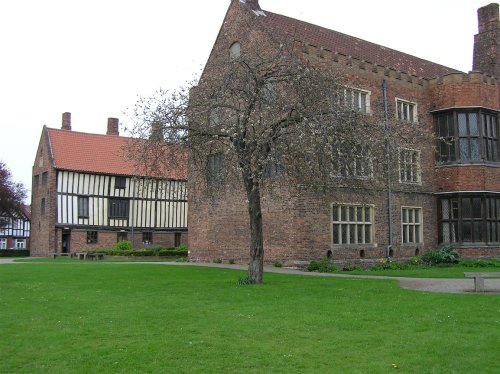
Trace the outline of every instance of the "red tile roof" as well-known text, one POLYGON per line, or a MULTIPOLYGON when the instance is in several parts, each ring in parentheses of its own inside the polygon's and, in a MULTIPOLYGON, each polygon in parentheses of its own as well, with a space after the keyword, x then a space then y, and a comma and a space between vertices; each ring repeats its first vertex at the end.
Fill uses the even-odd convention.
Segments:
MULTIPOLYGON (((59 129, 47 128, 48 135, 55 168, 59 169, 104 174, 131 176, 147 176, 141 173, 135 162, 126 158, 126 148, 128 143, 134 139, 131 138, 113 135, 106 135, 86 133, 59 129)), ((166 172, 162 178, 183 180, 187 179, 186 163, 183 162, 181 166, 177 165, 175 169, 166 172)))
POLYGON ((457 72, 457 70, 434 63, 408 54, 373 43, 358 38, 285 16, 266 11, 264 11, 266 17, 260 17, 263 22, 271 28, 280 30, 300 41, 335 52, 362 60, 380 65, 413 75, 428 78, 439 76, 452 72, 457 72))

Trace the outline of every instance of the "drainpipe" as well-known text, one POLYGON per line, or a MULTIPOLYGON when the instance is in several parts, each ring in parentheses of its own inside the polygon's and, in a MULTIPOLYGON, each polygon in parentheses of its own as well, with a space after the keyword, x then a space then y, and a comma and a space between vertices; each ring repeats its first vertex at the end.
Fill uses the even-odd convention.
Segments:
POLYGON ((384 124, 385 142, 387 177, 387 201, 388 233, 387 242, 386 257, 390 261, 393 242, 393 230, 392 207, 392 172, 391 153, 391 149, 389 133, 389 126, 388 122, 389 118, 388 110, 387 89, 387 83, 384 78, 382 85, 383 92, 384 110, 384 124))

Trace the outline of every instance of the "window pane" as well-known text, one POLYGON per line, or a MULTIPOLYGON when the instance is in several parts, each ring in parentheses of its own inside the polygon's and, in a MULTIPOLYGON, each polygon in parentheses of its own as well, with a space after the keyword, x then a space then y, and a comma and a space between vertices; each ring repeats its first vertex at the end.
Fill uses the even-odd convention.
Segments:
POLYGON ((463 236, 463 241, 468 241, 468 242, 472 241, 472 233, 471 222, 467 221, 465 221, 462 226, 463 236))
POLYGON ((467 120, 466 113, 458 113, 458 124, 459 136, 466 136, 468 135, 467 126, 467 120))
POLYGON ((333 227, 333 244, 340 244, 339 231, 340 228, 338 224, 334 224, 333 227))
POLYGON ((367 113, 366 99, 366 95, 367 94, 363 93, 361 95, 361 110, 363 113, 367 113))
POLYGON ((479 198, 474 198, 473 197, 472 202, 473 218, 481 218, 481 199, 479 198))
POLYGON ((471 145, 470 154, 470 159, 473 160, 480 160, 479 140, 478 138, 471 138, 470 141, 470 147, 471 145))
POLYGON ((460 147, 460 159, 463 160, 468 160, 470 159, 469 152, 468 138, 460 138, 460 143, 459 141, 460 147))
POLYGON ((470 135, 473 136, 479 136, 478 119, 477 113, 469 113, 468 117, 469 119, 469 127, 470 135))

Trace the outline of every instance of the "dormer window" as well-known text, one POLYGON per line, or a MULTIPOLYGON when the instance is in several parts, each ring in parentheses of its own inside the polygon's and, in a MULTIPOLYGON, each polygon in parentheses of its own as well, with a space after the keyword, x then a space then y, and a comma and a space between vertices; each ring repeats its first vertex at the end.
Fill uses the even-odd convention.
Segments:
POLYGON ((237 59, 241 54, 241 45, 239 42, 235 42, 230 46, 229 51, 229 52, 231 60, 237 59))

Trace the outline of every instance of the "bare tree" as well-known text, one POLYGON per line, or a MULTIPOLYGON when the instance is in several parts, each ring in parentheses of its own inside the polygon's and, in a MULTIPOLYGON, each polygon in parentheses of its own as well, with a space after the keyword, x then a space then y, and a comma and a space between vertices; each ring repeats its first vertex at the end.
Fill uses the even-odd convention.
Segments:
POLYGON ((250 49, 252 53, 213 54, 198 84, 175 91, 161 91, 154 97, 139 100, 134 109, 135 124, 131 132, 133 136, 146 140, 143 152, 136 153, 132 158, 148 163, 148 154, 154 154, 148 166, 163 170, 177 166, 174 160, 162 157, 158 146, 167 145, 189 153, 190 194, 196 189, 205 193, 224 193, 225 189, 243 188, 247 198, 250 232, 250 258, 248 276, 250 283, 262 283, 264 253, 261 199, 264 186, 272 176, 274 182, 290 187, 321 189, 334 189, 347 185, 365 188, 381 181, 374 177, 373 165, 385 162, 385 142, 388 137, 382 118, 364 115, 353 109, 345 96, 345 82, 332 67, 314 66, 300 58, 293 46, 284 39, 277 40, 274 35, 267 35, 268 44, 250 49))
POLYGON ((21 211, 25 197, 28 195, 26 189, 22 183, 14 182, 12 179, 12 174, 4 162, 0 160, 0 211, 2 218, 0 218, 0 227, 4 226, 5 222, 3 218, 15 217, 21 211))

